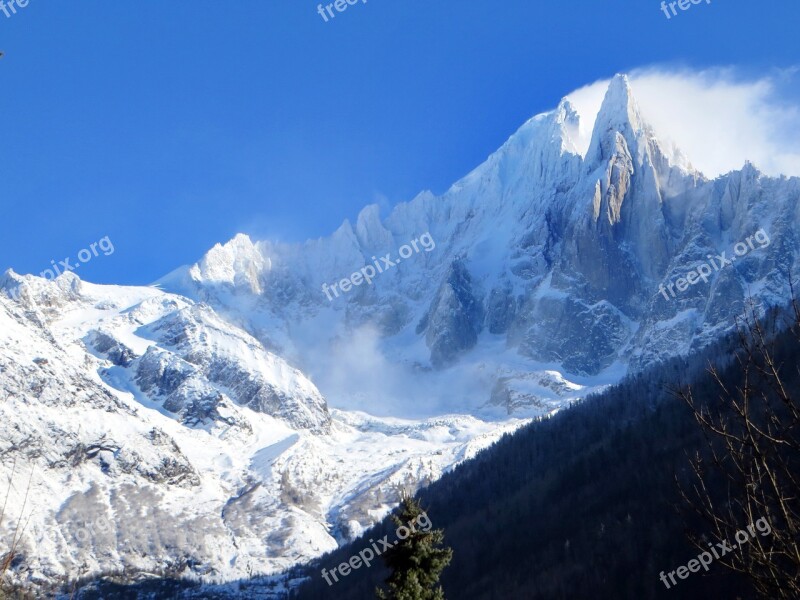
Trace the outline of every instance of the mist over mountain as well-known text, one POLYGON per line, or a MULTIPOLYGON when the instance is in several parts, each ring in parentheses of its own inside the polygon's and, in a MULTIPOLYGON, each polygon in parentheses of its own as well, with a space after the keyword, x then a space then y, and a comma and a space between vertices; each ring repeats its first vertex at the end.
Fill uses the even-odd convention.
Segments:
POLYGON ((177 270, 160 282, 167 289, 208 303, 308 372, 335 406, 418 416, 432 410, 493 414, 490 408, 547 410, 652 362, 704 347, 728 329, 749 295, 769 306, 787 295, 789 273, 797 267, 798 179, 764 177, 752 163, 711 181, 696 170, 678 148, 662 143, 639 109, 627 77, 620 74, 610 82, 584 154, 581 118, 567 98, 553 111, 531 118, 489 159, 439 197, 425 191, 381 220, 377 204, 365 207, 354 224, 347 221, 329 237, 296 245, 253 241, 242 235, 213 249, 197 264, 177 270), (437 247, 418 254, 330 301, 322 287, 343 278, 429 232, 437 247), (675 291, 675 281, 705 264, 712 272, 683 291, 675 291), (737 256, 733 248, 749 239, 745 254, 737 256))
POLYGON ((194 265, 178 268, 151 287, 98 286, 67 274, 52 282, 8 271, 0 281, 0 455, 19 458, 7 514, 32 511, 13 576, 40 585, 109 572, 152 573, 222 582, 272 574, 330 551, 380 520, 396 504, 401 489, 417 490, 533 418, 548 415, 645 367, 707 347, 728 333, 748 297, 765 309, 788 298, 790 275, 797 272, 800 178, 766 177, 751 163, 711 181, 649 125, 626 76, 611 80, 584 153, 579 142, 582 117, 569 100, 523 124, 500 149, 440 197, 426 191, 382 217, 374 204, 327 237, 296 245, 252 240, 243 234, 213 248, 194 265), (356 285, 353 275, 387 255, 393 266, 356 285), (400 249, 428 234, 431 241, 404 256, 400 249), (330 299, 323 286, 339 282, 341 294, 330 299), (690 271, 699 274, 681 290, 690 271))

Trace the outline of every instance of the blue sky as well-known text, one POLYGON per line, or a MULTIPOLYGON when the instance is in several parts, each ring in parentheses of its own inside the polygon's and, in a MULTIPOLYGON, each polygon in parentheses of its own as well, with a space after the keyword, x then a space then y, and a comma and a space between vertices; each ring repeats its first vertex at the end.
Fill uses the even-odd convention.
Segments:
POLYGON ((85 264, 79 274, 88 281, 147 284, 179 265, 195 261, 212 245, 242 231, 259 238, 298 240, 326 235, 369 203, 379 201, 387 208, 427 188, 439 193, 486 158, 528 117, 553 107, 567 92, 619 72, 653 64, 697 68, 731 65, 752 75, 800 64, 795 24, 800 22, 800 5, 794 0, 757 3, 753 0, 713 0, 666 20, 657 0, 562 0, 558 2, 446 0, 367 0, 324 22, 312 0, 265 0, 150 2, 33 0, 9 19, 0 12, 0 116, 0 149, 4 158, 0 180, 0 267, 35 273, 109 235, 116 251, 85 264))

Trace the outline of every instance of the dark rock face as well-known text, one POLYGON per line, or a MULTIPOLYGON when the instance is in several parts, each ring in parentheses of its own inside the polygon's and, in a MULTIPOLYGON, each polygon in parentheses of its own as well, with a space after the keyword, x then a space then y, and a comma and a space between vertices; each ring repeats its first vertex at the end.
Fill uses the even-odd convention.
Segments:
POLYGON ((505 287, 496 288, 491 291, 487 299, 485 324, 489 332, 493 334, 506 334, 516 316, 517 308, 517 303, 516 299, 513 295, 510 286, 505 287))
POLYGON ((123 446, 105 436, 90 444, 79 443, 67 449, 64 454, 64 458, 71 467, 76 467, 84 463, 95 463, 106 476, 114 476, 121 473, 139 475, 152 483, 183 487, 195 487, 201 484, 199 475, 173 439, 160 429, 152 429, 142 442, 144 449, 149 445, 159 447, 161 456, 155 464, 145 460, 137 449, 129 446, 123 446))
POLYGON ((89 336, 89 345, 96 351, 117 366, 128 367, 137 357, 135 353, 129 348, 106 333, 99 331, 93 331, 89 336))
POLYGON ((451 363, 462 353, 475 345, 482 325, 483 311, 481 304, 473 293, 471 277, 462 261, 453 261, 447 277, 433 301, 423 325, 426 335, 426 342, 431 351, 431 361, 435 367, 443 367, 451 363))
MULTIPOLYGON (((155 324, 153 329, 160 346, 151 346, 135 364, 135 380, 140 389, 151 398, 160 399, 165 409, 180 415, 185 423, 193 425, 217 422, 233 425, 232 417, 224 417, 220 408, 231 402, 286 421, 294 427, 323 432, 330 428, 330 416, 324 399, 311 382, 281 359, 268 353, 256 340, 240 334, 223 337, 224 341, 212 342, 211 337, 223 331, 224 323, 217 321, 208 307, 194 306, 169 315, 155 324), (282 389, 277 381, 289 386, 282 389)), ((236 426, 248 428, 245 422, 235 421, 236 426)))
POLYGON ((530 329, 520 348, 521 352, 543 362, 561 362, 569 372, 581 374, 594 374, 608 366, 614 361, 618 349, 630 334, 624 316, 609 303, 587 306, 571 298, 565 300, 542 299, 532 307, 535 323, 530 329))
POLYGON ((183 383, 196 374, 197 369, 188 363, 170 353, 152 345, 138 363, 136 370, 136 381, 142 391, 153 396, 165 396, 169 398, 168 402, 170 406, 166 407, 172 412, 178 412, 183 408, 184 400, 180 394, 173 397, 183 383))

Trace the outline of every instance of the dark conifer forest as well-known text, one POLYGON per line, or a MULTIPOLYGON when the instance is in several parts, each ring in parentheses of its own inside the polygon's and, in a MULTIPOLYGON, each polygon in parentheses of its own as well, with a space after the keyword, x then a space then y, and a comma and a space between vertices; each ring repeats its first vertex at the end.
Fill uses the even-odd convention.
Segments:
MULTIPOLYGON (((453 560, 441 577, 446 599, 455 600, 490 600, 657 599, 755 598, 747 579, 716 563, 667 589, 659 578, 660 572, 674 570, 699 554, 686 535, 702 536, 709 527, 681 498, 678 488, 692 485, 691 456, 708 454, 708 446, 690 408, 677 395, 678 389, 690 383, 695 398, 713 409, 725 401, 706 369, 711 363, 720 367, 723 380, 730 390, 743 383, 739 364, 733 359, 739 340, 734 336, 701 354, 660 365, 550 418, 530 425, 504 438, 418 494, 435 528, 445 531, 445 543, 453 549, 453 560)), ((368 545, 368 540, 394 531, 385 523, 358 540, 317 561, 307 572, 310 581, 291 597, 304 600, 366 600, 374 597, 374 589, 388 574, 379 562, 368 569, 358 569, 330 587, 320 576, 320 568, 337 566, 368 545)), ((785 330, 774 339, 774 351, 786 385, 793 391, 800 390, 797 367, 800 350, 797 339, 785 330)), ((721 497, 722 489, 711 491, 721 497)))

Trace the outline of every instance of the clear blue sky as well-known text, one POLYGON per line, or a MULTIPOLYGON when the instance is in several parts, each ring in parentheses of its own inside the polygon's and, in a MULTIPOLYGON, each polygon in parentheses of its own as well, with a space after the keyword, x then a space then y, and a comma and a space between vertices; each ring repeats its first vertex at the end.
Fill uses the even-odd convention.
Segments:
POLYGON ((219 1, 33 0, 9 19, 0 12, 0 141, 0 267, 35 273, 109 235, 117 252, 84 265, 78 275, 95 282, 148 283, 176 267, 196 260, 212 245, 242 231, 260 238, 298 240, 325 235, 381 197, 388 207, 427 188, 439 193, 482 161, 531 115, 553 107, 564 94, 592 81, 640 66, 665 63, 692 66, 737 65, 754 72, 800 64, 798 0, 712 0, 667 21, 656 0, 501 0, 372 0, 352 6, 326 24, 311 0, 245 0, 219 1))

